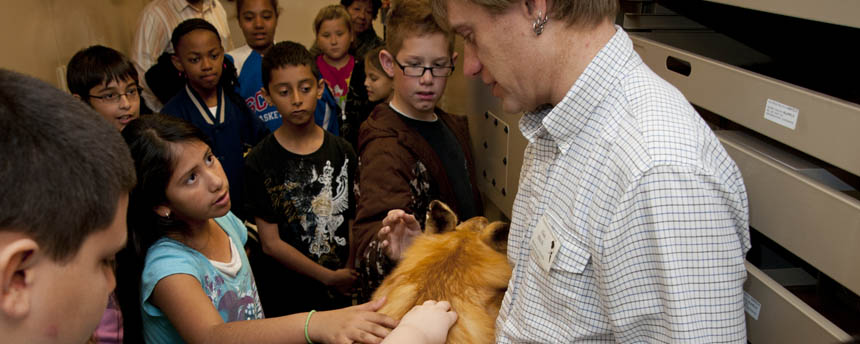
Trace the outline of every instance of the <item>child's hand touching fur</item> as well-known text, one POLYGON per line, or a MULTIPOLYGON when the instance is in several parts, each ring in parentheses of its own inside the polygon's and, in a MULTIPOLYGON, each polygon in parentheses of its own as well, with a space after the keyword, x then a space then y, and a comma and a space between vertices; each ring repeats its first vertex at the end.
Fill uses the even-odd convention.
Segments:
POLYGON ((308 334, 312 341, 324 343, 344 343, 349 344, 354 342, 365 343, 380 343, 398 323, 398 321, 381 313, 375 313, 385 302, 385 298, 378 300, 346 308, 316 313, 312 316, 308 325, 308 334))
POLYGON ((444 301, 438 302, 431 300, 427 300, 421 305, 413 307, 409 312, 404 315, 399 324, 382 343, 407 343, 441 344, 445 343, 447 337, 448 331, 456 321, 458 316, 451 308, 450 302, 444 301))

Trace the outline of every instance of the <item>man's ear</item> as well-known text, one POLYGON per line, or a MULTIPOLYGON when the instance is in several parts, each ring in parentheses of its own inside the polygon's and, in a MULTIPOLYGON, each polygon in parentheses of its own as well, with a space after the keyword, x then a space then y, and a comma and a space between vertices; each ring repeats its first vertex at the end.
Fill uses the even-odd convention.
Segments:
POLYGON ((75 98, 79 100, 82 100, 81 96, 77 94, 73 93, 71 95, 75 98))
POLYGON ((325 86, 325 79, 321 78, 319 78, 317 86, 317 92, 316 99, 321 99, 323 95, 325 86))
POLYGON ((533 20, 537 17, 539 11, 542 16, 548 16, 547 9, 548 5, 546 0, 526 0, 521 3, 521 8, 522 12, 529 20, 533 20))
POLYGON ((181 63, 180 64, 181 61, 177 54, 173 54, 172 56, 171 54, 171 61, 176 69, 179 71, 184 73, 185 72, 183 67, 181 63))
POLYGON ((0 247, 0 310, 7 317, 21 319, 29 313, 33 296, 33 284, 39 246, 34 240, 28 237, 22 236, 0 247))
POLYGON ((455 53, 454 51, 451 58, 452 64, 452 65, 456 65, 457 58, 459 57, 459 53, 455 51, 455 53))
POLYGON ((389 77, 389 78, 393 78, 395 73, 394 58, 386 49, 381 50, 379 55, 380 63, 383 68, 385 72, 389 77))

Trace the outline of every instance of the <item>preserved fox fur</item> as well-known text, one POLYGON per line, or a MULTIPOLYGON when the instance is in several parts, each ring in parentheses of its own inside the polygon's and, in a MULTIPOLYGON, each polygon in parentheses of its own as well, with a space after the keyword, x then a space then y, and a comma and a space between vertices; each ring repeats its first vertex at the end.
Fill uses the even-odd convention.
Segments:
POLYGON ((443 202, 433 201, 427 214, 425 233, 415 238, 412 245, 403 253, 402 259, 373 295, 373 300, 386 296, 387 300, 380 312, 399 319, 413 307, 427 300, 448 300, 458 315, 458 319, 447 335, 447 343, 492 343, 494 339, 494 324, 512 272, 506 256, 508 224, 500 222, 489 223, 485 217, 476 217, 459 224, 456 216, 443 202))

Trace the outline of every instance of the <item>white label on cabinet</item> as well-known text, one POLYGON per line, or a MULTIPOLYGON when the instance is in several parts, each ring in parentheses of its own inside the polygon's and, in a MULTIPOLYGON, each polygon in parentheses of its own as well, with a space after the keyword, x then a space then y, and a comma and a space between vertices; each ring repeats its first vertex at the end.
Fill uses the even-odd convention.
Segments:
POLYGON ((761 308, 761 304, 758 301, 745 291, 744 292, 744 303, 746 312, 750 315, 753 319, 758 320, 761 308))
POLYGON ((799 114, 799 109, 768 98, 767 102, 764 117, 766 119, 790 129, 795 130, 796 125, 799 114))

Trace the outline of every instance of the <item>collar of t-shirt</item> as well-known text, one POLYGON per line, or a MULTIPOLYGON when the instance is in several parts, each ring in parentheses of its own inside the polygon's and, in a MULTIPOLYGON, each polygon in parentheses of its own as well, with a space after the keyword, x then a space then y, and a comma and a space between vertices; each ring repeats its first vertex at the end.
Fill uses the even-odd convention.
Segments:
POLYGON ((242 266, 242 261, 239 257, 239 253, 231 237, 228 236, 230 248, 231 248, 231 258, 229 262, 221 262, 210 259, 208 259, 209 261, 215 268, 231 277, 235 277, 238 273, 242 266))
POLYGON ((341 98, 346 96, 348 89, 348 83, 355 64, 354 58, 350 55, 349 60, 345 66, 339 69, 332 66, 325 61, 321 53, 317 58, 317 65, 322 76, 329 85, 332 93, 336 98, 341 98))
POLYGON ((438 121, 439 117, 434 112, 433 116, 434 116, 432 120, 424 120, 415 118, 407 114, 400 110, 391 102, 388 103, 389 107, 396 113, 400 115, 409 119, 421 122, 434 122, 438 121))
POLYGON ((187 83, 184 88, 190 99, 203 119, 210 125, 214 125, 224 123, 225 119, 225 110, 226 106, 224 93, 223 89, 219 86, 217 91, 219 96, 216 107, 212 111, 213 107, 204 107, 205 102, 187 83))
POLYGON ((191 4, 186 0, 174 0, 171 1, 175 11, 179 13, 187 8, 196 13, 203 13, 213 8, 214 4, 212 0, 205 0, 201 1, 199 5, 199 9, 191 4))

